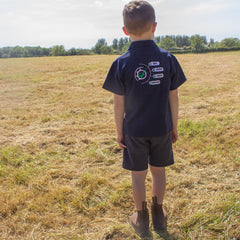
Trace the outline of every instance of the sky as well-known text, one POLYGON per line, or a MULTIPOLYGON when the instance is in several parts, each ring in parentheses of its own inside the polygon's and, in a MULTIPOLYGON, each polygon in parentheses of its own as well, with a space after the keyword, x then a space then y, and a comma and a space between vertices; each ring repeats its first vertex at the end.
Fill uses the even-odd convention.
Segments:
MULTIPOLYGON (((64 45, 65 49, 76 48, 92 48, 96 43, 99 38, 105 38, 110 46, 114 38, 126 37, 122 31, 123 22, 122 19, 122 10, 125 4, 130 1, 122 0, 22 0, 0 0, 0 47, 13 46, 32 46, 51 47, 55 45, 64 45)), ((240 38, 240 0, 149 0, 155 9, 157 25, 155 36, 170 35, 190 35, 198 34, 206 36, 208 41, 211 37, 217 42, 229 37, 240 38)))

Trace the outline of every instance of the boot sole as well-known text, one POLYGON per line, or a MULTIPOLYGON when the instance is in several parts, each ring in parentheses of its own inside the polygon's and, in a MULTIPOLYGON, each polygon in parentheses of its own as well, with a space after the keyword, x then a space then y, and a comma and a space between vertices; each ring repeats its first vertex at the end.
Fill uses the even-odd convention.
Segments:
POLYGON ((154 231, 167 231, 167 227, 168 215, 166 215, 165 220, 163 226, 154 226, 153 224, 154 231))
POLYGON ((142 230, 142 231, 137 228, 132 222, 129 216, 128 221, 131 226, 132 226, 136 233, 140 235, 141 237, 145 237, 148 236, 149 232, 149 227, 144 230, 142 230))

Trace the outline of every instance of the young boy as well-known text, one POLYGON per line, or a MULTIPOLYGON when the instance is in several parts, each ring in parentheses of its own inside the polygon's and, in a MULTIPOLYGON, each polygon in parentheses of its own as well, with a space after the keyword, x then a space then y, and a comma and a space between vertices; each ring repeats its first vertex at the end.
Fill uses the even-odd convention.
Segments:
POLYGON ((172 144, 176 142, 178 137, 177 131, 178 113, 178 92, 177 88, 186 81, 184 74, 176 58, 167 51, 159 48, 154 41, 154 34, 156 27, 154 8, 147 1, 132 1, 124 6, 123 15, 124 25, 123 30, 126 35, 129 35, 132 42, 127 52, 114 61, 109 71, 103 86, 103 88, 114 93, 114 108, 117 133, 117 141, 119 145, 123 150, 123 168, 131 171, 132 175, 132 182, 133 196, 137 212, 130 216, 129 221, 138 233, 144 234, 149 231, 149 215, 146 202, 145 181, 148 165, 152 175, 152 196, 153 202, 151 206, 151 212, 154 230, 166 230, 167 224, 167 211, 162 207, 166 184, 165 175, 165 167, 174 164, 172 144))

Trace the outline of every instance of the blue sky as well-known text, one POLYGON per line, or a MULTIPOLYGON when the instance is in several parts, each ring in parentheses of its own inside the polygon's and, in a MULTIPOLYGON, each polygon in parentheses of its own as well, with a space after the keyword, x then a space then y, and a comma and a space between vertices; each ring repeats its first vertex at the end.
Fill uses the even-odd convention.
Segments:
MULTIPOLYGON (((130 1, 122 0, 94 0, 90 1, 82 0, 0 0, 0 47, 9 46, 35 46, 50 47, 54 45, 64 45, 67 50, 72 47, 79 48, 89 48, 93 47, 99 38, 105 38, 110 46, 114 38, 124 37, 122 30, 122 10, 125 4, 130 1)), ((211 37, 216 41, 220 41, 225 38, 230 37, 240 38, 240 0, 149 0, 155 9, 158 26, 156 32, 156 36, 163 35, 189 35, 198 34, 207 36, 208 41, 211 37)))

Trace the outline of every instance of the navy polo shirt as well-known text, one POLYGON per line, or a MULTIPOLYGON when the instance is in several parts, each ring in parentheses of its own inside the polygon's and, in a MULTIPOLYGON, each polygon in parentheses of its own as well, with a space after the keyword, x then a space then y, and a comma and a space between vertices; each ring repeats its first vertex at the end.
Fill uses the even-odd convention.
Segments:
POLYGON ((172 130, 172 122, 170 105, 169 100, 169 91, 177 88, 187 80, 176 58, 169 52, 158 47, 153 40, 145 40, 132 42, 127 52, 116 59, 113 63, 104 82, 103 87, 105 89, 119 95, 124 95, 125 103, 124 109, 125 113, 124 120, 124 133, 131 136, 140 137, 156 137, 164 135, 168 133, 172 130))

